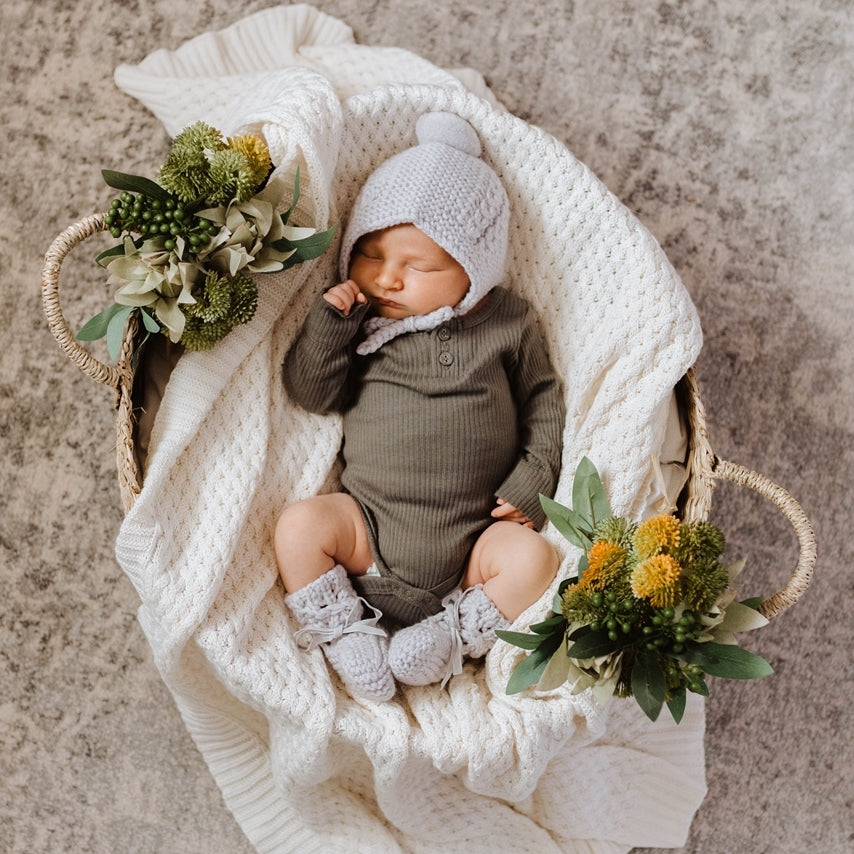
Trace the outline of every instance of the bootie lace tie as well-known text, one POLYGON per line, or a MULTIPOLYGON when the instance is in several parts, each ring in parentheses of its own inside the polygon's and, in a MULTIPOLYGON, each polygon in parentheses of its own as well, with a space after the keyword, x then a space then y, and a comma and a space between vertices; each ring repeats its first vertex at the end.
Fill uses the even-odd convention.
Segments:
POLYGON ((293 634, 294 641, 302 649, 308 651, 316 648, 321 644, 333 641, 345 634, 361 632, 385 637, 388 633, 378 625, 383 613, 372 606, 362 597, 331 603, 323 608, 322 618, 326 624, 322 625, 318 623, 305 625, 293 634), (358 619, 364 608, 374 613, 373 617, 358 619))

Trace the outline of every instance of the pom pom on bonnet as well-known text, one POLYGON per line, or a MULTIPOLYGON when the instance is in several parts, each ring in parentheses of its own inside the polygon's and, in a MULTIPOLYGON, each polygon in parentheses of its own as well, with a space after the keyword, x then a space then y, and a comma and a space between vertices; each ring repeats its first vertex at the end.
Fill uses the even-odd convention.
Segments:
POLYGON ((343 238, 339 263, 342 280, 348 278, 351 253, 360 236, 391 226, 411 223, 431 238, 462 265, 470 279, 470 289, 456 306, 443 307, 429 314, 397 319, 371 317, 365 324, 366 337, 356 350, 363 355, 375 351, 389 340, 407 332, 432 329, 454 316, 466 315, 504 276, 510 206, 506 193, 495 171, 481 159, 481 144, 476 132, 469 123, 457 115, 445 112, 423 114, 415 125, 418 144, 391 157, 370 175, 356 199, 343 238))

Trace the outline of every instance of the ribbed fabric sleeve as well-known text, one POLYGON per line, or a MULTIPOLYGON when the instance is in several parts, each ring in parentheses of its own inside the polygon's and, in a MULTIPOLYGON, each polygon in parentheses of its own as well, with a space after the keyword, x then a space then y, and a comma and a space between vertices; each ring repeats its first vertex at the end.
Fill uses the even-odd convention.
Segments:
POLYGON ((367 309, 367 305, 354 305, 347 317, 319 297, 313 304, 298 339, 287 355, 283 367, 283 380, 286 390, 293 401, 309 412, 322 414, 341 411, 352 394, 347 381, 354 355, 352 342, 362 323, 367 309))

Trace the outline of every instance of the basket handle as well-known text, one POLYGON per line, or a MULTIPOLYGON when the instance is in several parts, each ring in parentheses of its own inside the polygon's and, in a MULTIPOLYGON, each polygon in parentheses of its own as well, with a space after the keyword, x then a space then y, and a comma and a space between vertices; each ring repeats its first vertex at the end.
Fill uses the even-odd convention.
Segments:
POLYGON ((761 603, 759 610, 765 617, 777 616, 796 602, 808 585, 812 577, 816 558, 816 541, 810 521, 800 506, 788 492, 766 477, 744 467, 715 457, 711 473, 713 477, 747 487, 755 491, 776 505, 793 526, 799 543, 800 551, 797 567, 793 575, 784 588, 761 603))
POLYGON ((55 238, 45 256, 42 278, 42 300, 49 327, 60 347, 72 361, 88 376, 100 383, 117 388, 121 378, 121 371, 116 367, 105 364, 97 359, 78 343, 62 312, 59 297, 59 282, 62 263, 72 248, 91 236, 106 230, 105 214, 97 213, 84 218, 70 226, 55 238))

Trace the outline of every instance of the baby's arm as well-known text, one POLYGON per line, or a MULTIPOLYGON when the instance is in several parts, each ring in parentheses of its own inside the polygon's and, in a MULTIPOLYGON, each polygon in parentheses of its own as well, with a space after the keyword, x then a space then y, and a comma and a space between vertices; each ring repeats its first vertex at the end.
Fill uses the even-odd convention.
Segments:
POLYGON ((346 318, 349 314, 354 303, 367 304, 367 298, 355 282, 350 279, 331 288, 323 294, 323 299, 328 303, 342 312, 346 318))
MULTIPOLYGON (((301 331, 286 357, 283 366, 283 381, 290 398, 306 410, 323 414, 343 410, 352 394, 352 385, 349 381, 352 358, 352 342, 360 327, 368 305, 359 301, 354 293, 347 314, 338 308, 323 295, 312 306, 301 331)), ((331 290, 342 287, 338 285, 331 290)))
POLYGON ((534 313, 529 309, 523 325, 521 337, 509 378, 518 409, 520 438, 520 459, 496 492, 499 503, 492 514, 504 512, 511 518, 524 518, 532 521, 534 529, 539 529, 545 522, 545 514, 540 504, 539 494, 552 495, 556 485, 561 465, 562 437, 565 414, 561 384, 551 363, 534 313), (501 499, 514 509, 502 511, 501 499))

